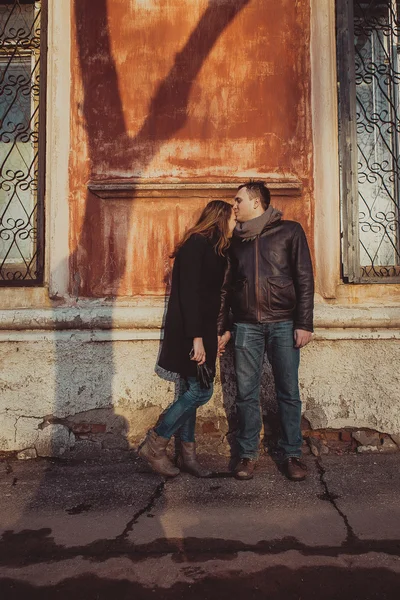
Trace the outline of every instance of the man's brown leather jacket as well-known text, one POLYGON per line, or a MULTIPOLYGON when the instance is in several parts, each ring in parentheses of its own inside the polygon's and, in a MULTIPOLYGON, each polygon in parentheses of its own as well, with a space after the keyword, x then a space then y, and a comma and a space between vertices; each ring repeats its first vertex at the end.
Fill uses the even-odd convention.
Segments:
POLYGON ((218 329, 219 335, 228 328, 228 314, 231 309, 234 322, 264 323, 294 320, 294 328, 313 332, 313 308, 314 286, 311 258, 305 234, 300 224, 292 221, 281 220, 265 227, 261 234, 250 240, 246 240, 234 235, 229 251, 229 263, 222 290, 222 300, 221 311, 218 321, 218 329))

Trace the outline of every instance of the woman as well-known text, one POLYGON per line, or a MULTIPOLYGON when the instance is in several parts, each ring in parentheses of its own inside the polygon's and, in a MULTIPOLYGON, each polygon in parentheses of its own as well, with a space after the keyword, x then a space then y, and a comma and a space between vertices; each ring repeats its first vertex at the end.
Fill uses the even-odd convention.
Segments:
MULTIPOLYGON (((227 263, 226 254, 236 222, 232 206, 226 202, 217 200, 208 203, 196 224, 185 235, 174 251, 175 262, 173 267, 171 291, 165 324, 163 345, 158 363, 161 368, 181 374, 181 392, 178 398, 160 417, 156 427, 148 432, 145 442, 139 449, 139 455, 146 460, 155 471, 166 476, 177 476, 180 471, 167 457, 166 448, 172 436, 178 432, 180 440, 178 463, 181 469, 198 477, 205 477, 211 474, 197 462, 195 446, 196 409, 210 400, 213 392, 213 382, 207 390, 197 378, 197 366, 206 364, 214 379, 217 353, 217 320, 221 303, 220 294, 227 263)), ((222 338, 227 341, 231 335, 227 332, 222 338)))

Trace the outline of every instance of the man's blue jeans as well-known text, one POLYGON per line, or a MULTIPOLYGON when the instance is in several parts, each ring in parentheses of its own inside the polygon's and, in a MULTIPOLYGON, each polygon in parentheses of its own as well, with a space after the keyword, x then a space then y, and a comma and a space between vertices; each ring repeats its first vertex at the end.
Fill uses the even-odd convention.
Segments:
POLYGON ((196 414, 198 408, 209 401, 213 393, 213 382, 210 389, 202 389, 199 383, 195 377, 189 377, 180 381, 180 394, 176 401, 171 404, 161 416, 159 424, 155 428, 155 432, 160 436, 170 439, 175 433, 179 432, 180 439, 184 442, 195 442, 195 436, 196 414))
POLYGON ((259 396, 264 353, 265 349, 273 372, 281 426, 281 436, 278 442, 278 447, 284 458, 301 456, 302 435, 301 430, 301 403, 298 382, 298 374, 300 351, 294 347, 294 330, 292 321, 254 324, 244 323, 235 323, 234 328, 235 362, 238 391, 236 403, 239 422, 239 428, 237 439, 240 457, 254 459, 258 458, 260 436, 262 421, 259 396))

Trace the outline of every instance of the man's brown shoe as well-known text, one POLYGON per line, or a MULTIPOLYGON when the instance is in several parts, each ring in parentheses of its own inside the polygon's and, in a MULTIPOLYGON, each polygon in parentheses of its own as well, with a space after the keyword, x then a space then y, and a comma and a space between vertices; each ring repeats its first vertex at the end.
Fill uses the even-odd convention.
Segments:
POLYGON ((305 464, 298 458, 294 457, 288 457, 284 462, 284 471, 289 480, 296 481, 303 481, 306 477, 307 468, 305 464))
POLYGON ((253 478, 254 471, 256 463, 256 460, 251 459, 247 458, 242 458, 239 462, 235 468, 235 478, 239 480, 249 480, 253 478))

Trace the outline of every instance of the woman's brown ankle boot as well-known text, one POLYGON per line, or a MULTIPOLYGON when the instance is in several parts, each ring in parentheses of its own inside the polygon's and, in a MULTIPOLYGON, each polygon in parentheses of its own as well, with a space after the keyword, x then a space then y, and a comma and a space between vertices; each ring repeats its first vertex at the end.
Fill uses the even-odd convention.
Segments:
POLYGON ((178 465, 182 471, 189 473, 199 478, 206 478, 211 476, 212 472, 204 467, 198 462, 196 454, 196 446, 195 442, 184 442, 180 441, 180 449, 177 462, 178 465))
POLYGON ((150 430, 148 433, 145 441, 139 449, 138 453, 141 458, 147 461, 153 470, 162 475, 169 477, 177 476, 181 471, 171 462, 166 453, 166 448, 170 440, 157 435, 154 430, 150 430))

